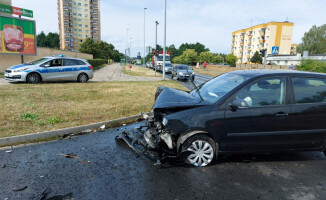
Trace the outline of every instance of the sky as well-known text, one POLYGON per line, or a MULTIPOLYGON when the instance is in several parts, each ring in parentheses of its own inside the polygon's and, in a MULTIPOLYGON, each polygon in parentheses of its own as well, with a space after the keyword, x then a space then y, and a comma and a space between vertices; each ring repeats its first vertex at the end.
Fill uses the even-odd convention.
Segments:
MULTIPOLYGON (((174 44, 177 48, 183 43, 194 43, 199 42, 203 44, 214 53, 230 53, 232 32, 241 29, 247 28, 251 26, 274 21, 282 22, 287 20, 294 23, 293 38, 291 43, 300 43, 303 36, 313 25, 319 26, 325 23, 325 18, 326 0, 320 0, 222 0, 167 0, 166 43, 168 45, 174 44)), ((155 21, 159 21, 158 30, 158 43, 163 47, 164 35, 164 0, 101 0, 101 29, 102 40, 113 44, 119 52, 124 52, 129 44, 131 47, 131 55, 134 56, 140 51, 143 56, 144 46, 144 8, 148 8, 145 12, 145 33, 146 37, 145 42, 147 46, 155 47, 155 21), (127 29, 129 30, 127 39, 127 29)), ((12 5, 18 7, 33 10, 37 26, 37 32, 55 32, 59 33, 58 22, 57 0, 12 0, 12 5)))

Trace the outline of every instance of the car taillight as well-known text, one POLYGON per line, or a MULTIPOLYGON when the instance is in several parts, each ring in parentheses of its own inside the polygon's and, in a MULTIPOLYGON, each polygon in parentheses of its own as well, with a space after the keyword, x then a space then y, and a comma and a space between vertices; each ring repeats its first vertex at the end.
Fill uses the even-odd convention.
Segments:
POLYGON ((91 66, 87 66, 91 69, 93 69, 93 67, 91 66))

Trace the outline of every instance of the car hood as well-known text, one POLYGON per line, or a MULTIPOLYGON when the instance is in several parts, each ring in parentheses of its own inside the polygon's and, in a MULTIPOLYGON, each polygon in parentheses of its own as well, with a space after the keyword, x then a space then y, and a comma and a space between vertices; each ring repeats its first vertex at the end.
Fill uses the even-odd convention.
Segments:
POLYGON ((32 65, 22 64, 18 64, 20 65, 16 65, 8 68, 9 70, 20 69, 18 68, 23 68, 26 67, 24 68, 28 67, 28 68, 32 67, 32 65))
POLYGON ((177 70, 178 74, 179 72, 186 73, 192 73, 194 71, 192 70, 177 70))
POLYGON ((190 107, 194 107, 201 106, 209 104, 208 103, 201 100, 190 95, 188 92, 171 88, 163 87, 159 87, 156 92, 155 97, 155 102, 153 106, 153 109, 160 108, 171 108, 190 107))

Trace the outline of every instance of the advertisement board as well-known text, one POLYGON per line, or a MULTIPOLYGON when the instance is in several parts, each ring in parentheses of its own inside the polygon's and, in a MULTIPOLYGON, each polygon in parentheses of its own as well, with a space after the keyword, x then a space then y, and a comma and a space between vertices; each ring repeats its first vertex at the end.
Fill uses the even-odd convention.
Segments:
POLYGON ((35 31, 36 25, 34 21, 6 16, 0 16, 0 54, 5 54, 28 55, 36 55, 36 40, 35 31))

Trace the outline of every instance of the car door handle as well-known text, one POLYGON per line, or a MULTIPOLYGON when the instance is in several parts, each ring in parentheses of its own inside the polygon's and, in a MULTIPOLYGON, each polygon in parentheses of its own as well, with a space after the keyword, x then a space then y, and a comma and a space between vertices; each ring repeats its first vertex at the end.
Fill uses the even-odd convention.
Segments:
POLYGON ((276 116, 277 117, 281 118, 284 117, 288 116, 288 113, 279 112, 281 113, 277 113, 276 116))

